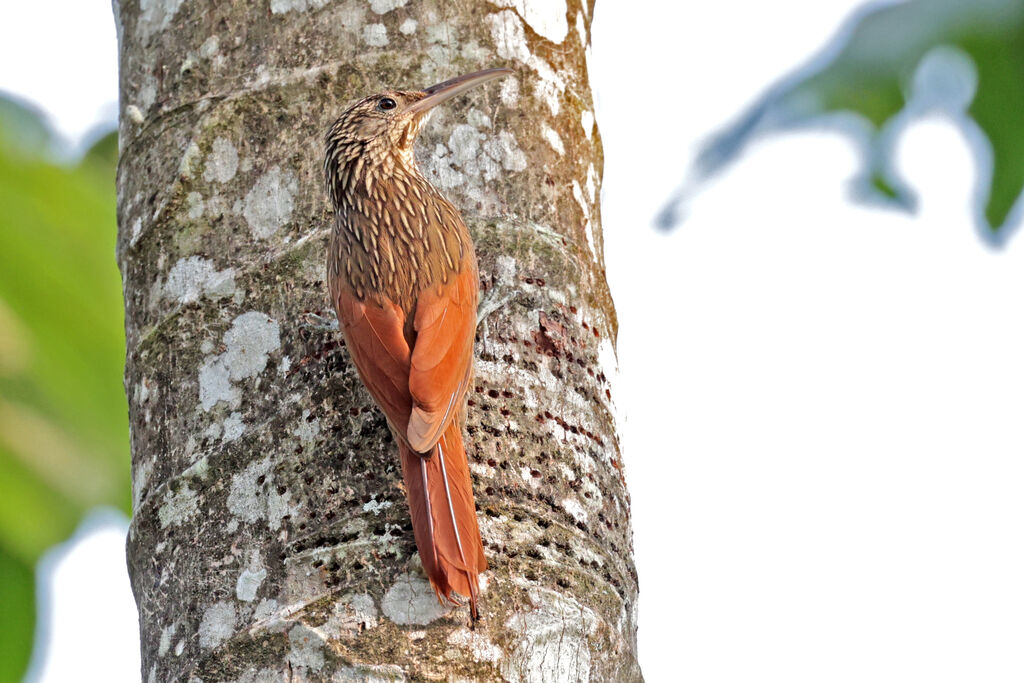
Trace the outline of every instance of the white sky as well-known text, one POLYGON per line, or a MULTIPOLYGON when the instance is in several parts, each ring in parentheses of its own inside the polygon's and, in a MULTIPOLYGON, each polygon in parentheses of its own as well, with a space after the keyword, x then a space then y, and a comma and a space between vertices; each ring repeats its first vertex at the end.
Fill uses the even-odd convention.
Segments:
POLYGON ((1019 643, 1024 641, 1024 458, 1024 328, 1020 316, 1024 277, 1024 244, 1020 235, 998 254, 978 241, 968 208, 975 172, 963 136, 943 121, 922 121, 899 140, 897 166, 922 194, 918 216, 854 207, 846 201, 846 184, 859 168, 852 146, 836 135, 792 135, 759 144, 692 204, 688 221, 667 237, 650 230, 651 218, 681 178, 698 141, 737 114, 768 85, 818 50, 856 3, 780 0, 772 2, 659 3, 646 13, 634 3, 599 2, 594 31, 595 75, 606 156, 603 212, 609 278, 619 313, 621 384, 616 398, 626 411, 625 459, 633 506, 637 566, 640 577, 640 658, 649 681, 1004 681, 1024 679, 1019 643))
MULTIPOLYGON (((699 140, 735 116, 766 87, 819 49, 857 3, 852 0, 692 3, 598 1, 592 64, 606 157, 603 212, 609 277, 620 318, 618 405, 628 414, 624 434, 640 583, 640 657, 648 681, 1017 681, 1024 677, 1024 546, 1020 541, 1024 517, 1024 422, 1024 329, 1019 314, 1024 281, 1022 236, 998 254, 978 242, 968 207, 975 174, 965 139, 946 121, 929 119, 911 127, 898 144, 897 166, 921 193, 918 216, 852 206, 846 200, 846 184, 859 167, 851 144, 834 135, 800 134, 760 143, 692 203, 688 220, 670 236, 653 232, 651 219, 681 178, 699 140)), ((30 17, 0 25, 0 62, 40 65, 34 76, 0 69, 0 87, 23 93, 45 106, 68 135, 80 135, 116 95, 110 12, 107 2, 74 0, 75 17, 57 22, 44 44, 23 29, 30 17), (56 63, 55 43, 76 59, 56 63)), ((83 561, 57 578, 58 623, 91 606, 77 603, 63 582, 124 571, 124 551, 119 542, 103 552, 105 570, 83 561)), ((119 635, 90 644, 123 659, 136 617, 127 607, 102 611, 119 635)), ((64 17, 66 13, 20 3, 12 10, 64 17)), ((115 604, 131 604, 126 579, 115 604)))
POLYGON ((37 638, 37 647, 25 682, 108 681, 112 683, 138 681, 140 677, 137 612, 130 588, 125 557, 125 541, 127 522, 122 513, 109 509, 97 509, 85 519, 72 539, 46 553, 39 563, 38 573, 49 587, 39 597, 41 612, 36 634, 45 633, 49 637, 37 638))
POLYGON ((52 1, 4 2, 0 16, 0 90, 15 94, 35 104, 51 115, 51 124, 68 140, 77 143, 98 124, 111 124, 117 117, 117 43, 110 0, 50 0, 52 1))

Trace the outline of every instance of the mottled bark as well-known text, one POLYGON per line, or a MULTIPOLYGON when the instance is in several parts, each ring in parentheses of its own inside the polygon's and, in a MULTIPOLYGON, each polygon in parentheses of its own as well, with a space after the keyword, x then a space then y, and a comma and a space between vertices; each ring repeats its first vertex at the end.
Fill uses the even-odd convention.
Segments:
POLYGON ((265 0, 250 2, 135 0, 114 4, 121 44, 121 159, 118 177, 120 263, 124 279, 135 512, 128 543, 129 566, 140 613, 144 679, 222 681, 411 679, 636 680, 636 577, 632 562, 629 514, 609 380, 614 368, 615 316, 603 273, 598 201, 601 157, 585 58, 592 7, 558 1, 265 0), (509 65, 518 73, 436 111, 421 137, 417 154, 429 178, 460 207, 478 245, 483 299, 466 433, 483 537, 492 567, 483 576, 482 623, 469 630, 466 609, 442 610, 424 579, 415 551, 396 451, 383 419, 361 386, 331 320, 323 279, 330 210, 320 177, 323 132, 349 102, 385 87, 417 88, 473 69, 509 65))

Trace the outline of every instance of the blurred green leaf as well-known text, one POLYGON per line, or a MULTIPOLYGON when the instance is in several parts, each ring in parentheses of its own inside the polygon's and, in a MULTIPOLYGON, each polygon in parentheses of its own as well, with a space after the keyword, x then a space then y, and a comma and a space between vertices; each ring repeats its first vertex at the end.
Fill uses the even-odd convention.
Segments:
POLYGON ((0 94, 0 150, 7 157, 40 157, 49 151, 54 141, 54 136, 46 125, 44 112, 25 102, 0 94))
POLYGON ((29 566, 33 566, 43 552, 53 545, 64 541, 72 534, 82 512, 82 506, 56 494, 50 486, 7 448, 0 447, 0 537, 7 552, 29 566))
POLYGON ((75 166, 60 165, 49 159, 53 137, 36 113, 14 102, 0 99, 0 572, 4 607, 0 611, 0 682, 20 680, 31 648, 34 602, 31 570, 45 549, 67 538, 88 509, 104 503, 130 512, 127 406, 122 381, 124 342, 121 284, 115 261, 116 224, 114 179, 117 149, 116 134, 103 135, 75 166))
MULTIPOLYGON (((975 147, 979 162, 992 167, 980 169, 985 185, 977 212, 986 237, 995 243, 1005 238, 1005 228, 1024 189, 1024 3, 1020 0, 911 0, 900 3, 870 4, 857 14, 823 54, 777 85, 751 107, 738 123, 717 135, 697 159, 697 177, 709 177, 736 158, 754 136, 829 122, 848 130, 864 145, 867 164, 861 184, 865 194, 904 205, 913 204, 912 193, 890 168, 891 134, 908 117, 937 109, 965 122, 968 116, 990 145, 992 151, 975 147), (851 115, 861 123, 849 124, 851 115)), ((677 221, 678 206, 685 192, 665 209, 659 221, 664 228, 677 221)))
POLYGON ((0 544, 0 598, 3 602, 3 607, 0 611, 0 681, 19 681, 27 667, 31 653, 35 624, 35 605, 34 574, 32 566, 21 561, 6 552, 0 544))
POLYGON ((81 162, 81 166, 90 168, 97 172, 101 177, 112 181, 115 176, 118 157, 118 136, 116 131, 111 131, 98 138, 86 152, 81 162))

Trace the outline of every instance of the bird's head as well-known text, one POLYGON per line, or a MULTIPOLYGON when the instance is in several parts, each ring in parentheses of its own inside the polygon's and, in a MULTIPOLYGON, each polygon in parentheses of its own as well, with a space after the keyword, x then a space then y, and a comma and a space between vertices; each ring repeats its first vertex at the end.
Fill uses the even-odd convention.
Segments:
POLYGON ((332 163, 338 171, 344 166, 357 163, 362 158, 362 164, 374 165, 394 160, 412 167, 413 146, 421 125, 434 107, 476 86, 496 78, 512 73, 511 69, 497 68, 467 74, 437 84, 420 91, 389 90, 363 98, 346 110, 332 126, 327 135, 327 147, 326 170, 330 176, 332 163))

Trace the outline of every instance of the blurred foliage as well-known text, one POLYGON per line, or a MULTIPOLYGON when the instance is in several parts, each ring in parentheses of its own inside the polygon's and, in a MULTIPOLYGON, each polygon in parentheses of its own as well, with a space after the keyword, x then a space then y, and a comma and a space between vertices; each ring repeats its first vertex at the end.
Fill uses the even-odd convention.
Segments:
POLYGON ((33 625, 35 605, 34 576, 32 567, 1 551, 0 553, 0 595, 4 601, 3 609, 0 609, 0 681, 19 681, 28 664, 33 642, 33 625))
MULTIPOLYGON (((996 243, 1005 238, 1005 229, 1024 187, 1024 0, 910 0, 900 3, 873 3, 856 14, 824 53, 770 90, 734 125, 714 138, 697 160, 697 177, 708 177, 736 158, 752 137, 775 131, 829 123, 826 117, 853 133, 864 144, 867 167, 861 189, 869 196, 909 206, 913 201, 912 193, 891 170, 891 137, 908 117, 935 110, 973 121, 980 137, 968 126, 968 138, 985 137, 990 149, 975 149, 982 167, 978 215, 985 237, 996 243)), ((664 228, 676 222, 681 196, 663 212, 660 221, 664 228)))
POLYGON ((130 514, 130 493, 127 407, 121 378, 124 358, 123 308, 120 279, 115 260, 115 201, 116 133, 100 138, 75 166, 55 163, 48 155, 58 145, 37 113, 11 100, 0 99, 0 603, 0 683, 20 680, 28 661, 34 629, 35 611, 33 582, 35 564, 45 549, 68 538, 86 510, 99 504, 113 505, 130 514))

